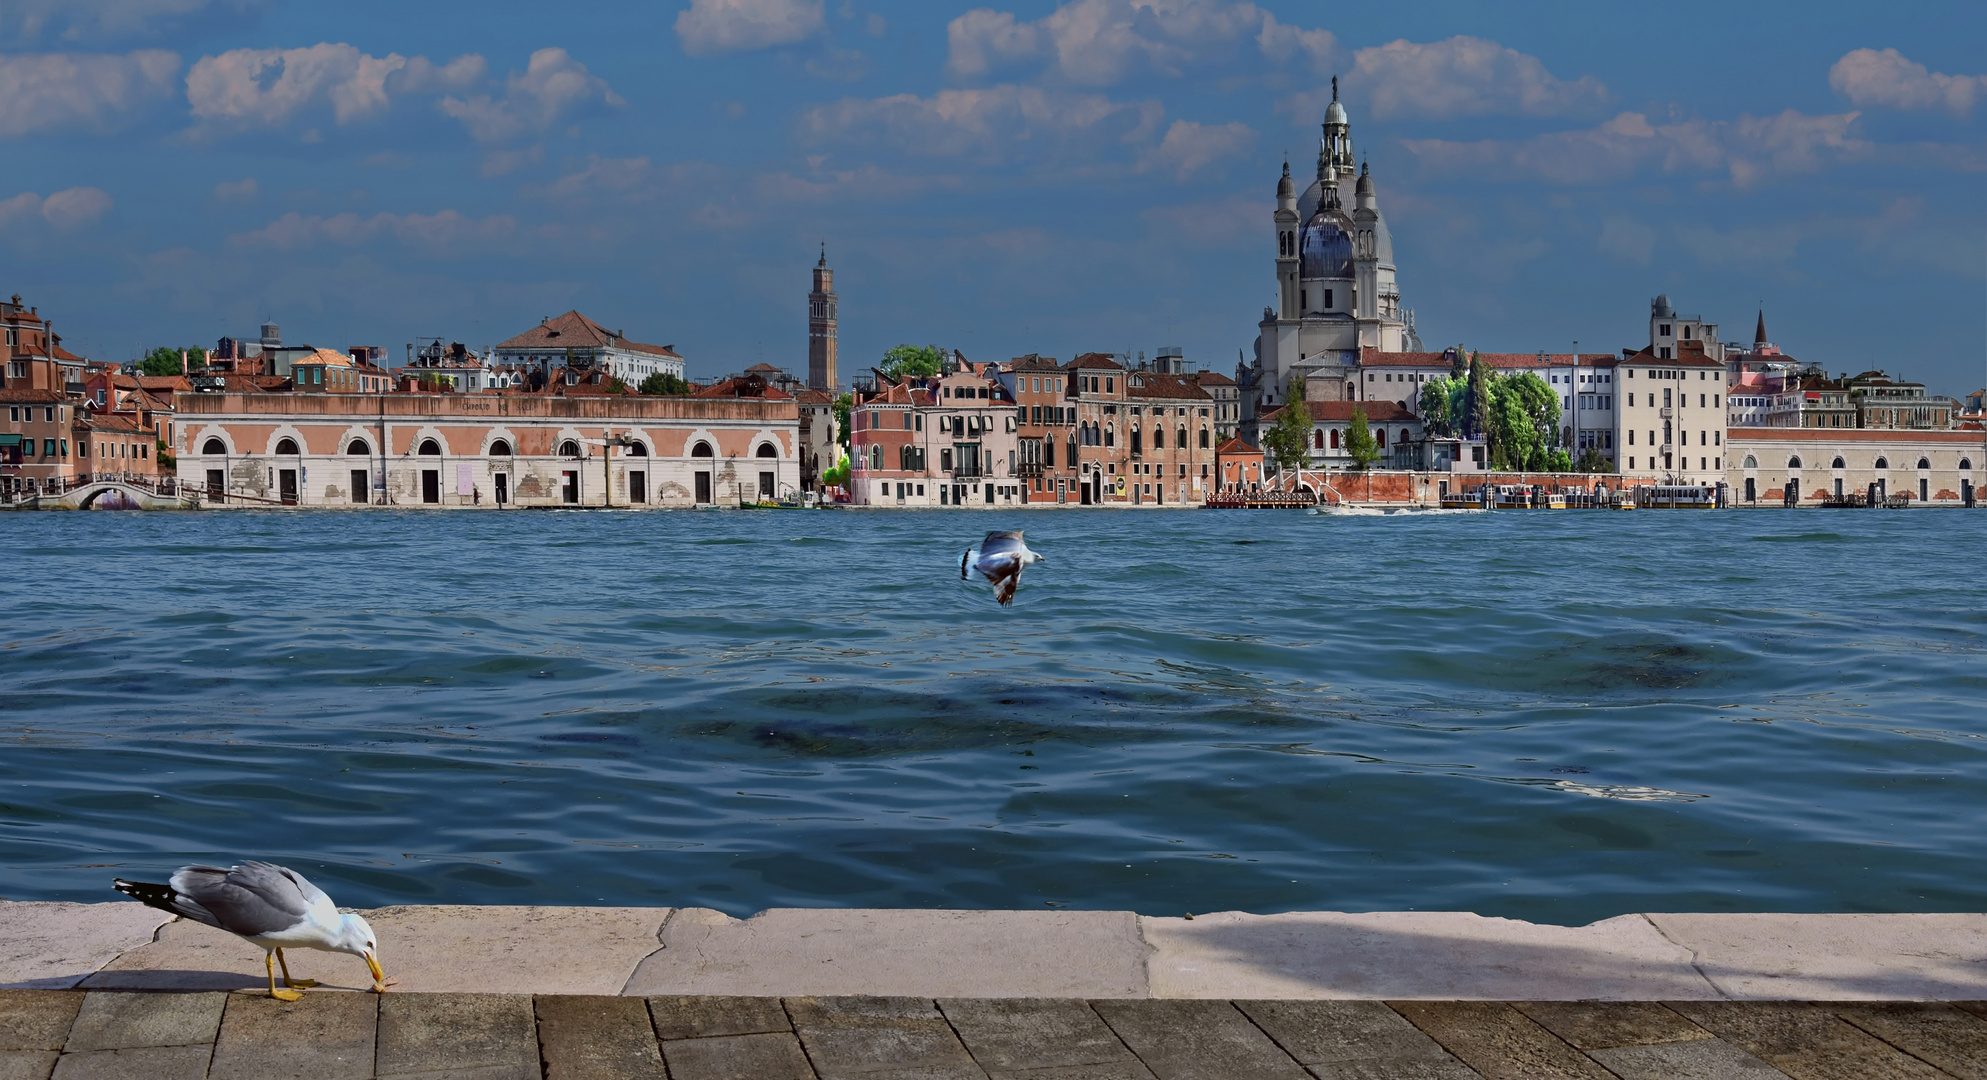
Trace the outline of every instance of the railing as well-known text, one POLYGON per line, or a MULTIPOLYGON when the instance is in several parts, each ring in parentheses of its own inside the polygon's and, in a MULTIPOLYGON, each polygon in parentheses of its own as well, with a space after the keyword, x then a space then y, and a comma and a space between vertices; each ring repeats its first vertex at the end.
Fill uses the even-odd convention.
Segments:
POLYGON ((1015 475, 1020 478, 1038 478, 1045 475, 1045 466, 1039 462, 1022 462, 1017 465, 1015 475))

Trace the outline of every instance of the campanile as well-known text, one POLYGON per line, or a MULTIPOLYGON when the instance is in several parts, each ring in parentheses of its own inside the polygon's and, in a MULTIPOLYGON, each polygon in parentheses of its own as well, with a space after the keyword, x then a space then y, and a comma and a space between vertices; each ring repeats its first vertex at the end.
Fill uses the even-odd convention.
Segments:
POLYGON ((813 287, 809 297, 809 369, 808 384, 810 388, 832 392, 837 389, 837 299, 833 286, 833 271, 826 262, 824 243, 821 256, 813 272, 813 287))

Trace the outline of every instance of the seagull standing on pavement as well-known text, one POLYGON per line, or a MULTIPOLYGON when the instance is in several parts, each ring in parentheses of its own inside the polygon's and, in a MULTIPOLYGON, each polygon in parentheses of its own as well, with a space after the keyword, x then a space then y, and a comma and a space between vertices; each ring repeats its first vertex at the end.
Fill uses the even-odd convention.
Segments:
POLYGON ((1029 564, 1046 561, 1042 556, 1028 548, 1023 541, 1023 531, 991 531, 978 547, 969 549, 963 554, 960 568, 962 581, 969 576, 969 569, 976 570, 994 585, 996 599, 1002 606, 1010 603, 1016 590, 1021 572, 1029 564))
POLYGON ((373 977, 373 990, 383 992, 388 985, 376 957, 376 938, 366 920, 355 914, 340 914, 329 897, 294 870, 270 863, 250 860, 228 869, 198 865, 182 866, 165 885, 114 879, 115 890, 152 907, 227 931, 265 949, 271 998, 293 1002, 303 997, 297 989, 317 985, 312 979, 292 979, 281 951, 287 947, 346 953, 362 957, 373 977), (275 987, 275 970, 281 963, 285 989, 275 987))

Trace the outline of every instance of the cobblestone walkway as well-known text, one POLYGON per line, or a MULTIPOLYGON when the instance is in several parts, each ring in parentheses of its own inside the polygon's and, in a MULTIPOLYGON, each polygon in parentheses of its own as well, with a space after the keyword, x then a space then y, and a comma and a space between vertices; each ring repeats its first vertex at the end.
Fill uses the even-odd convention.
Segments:
POLYGON ((1759 1002, 1597 1003, 842 998, 619 997, 317 992, 290 1006, 251 994, 0 991, 0 1080, 363 1080, 367 1078, 801 1080, 1462 1080, 1470 1078, 1688 1080, 1794 1077, 1798 1080, 1987 1079, 1987 1003, 1818 1004, 1759 1002))

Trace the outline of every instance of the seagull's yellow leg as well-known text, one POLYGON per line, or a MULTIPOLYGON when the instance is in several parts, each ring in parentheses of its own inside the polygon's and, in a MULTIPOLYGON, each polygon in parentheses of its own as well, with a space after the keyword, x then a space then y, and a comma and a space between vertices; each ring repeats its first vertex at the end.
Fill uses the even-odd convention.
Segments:
POLYGON ((293 979, 287 969, 287 963, 282 951, 279 947, 274 952, 275 957, 282 970, 286 986, 298 988, 310 988, 319 985, 316 980, 304 979, 293 979))
POLYGON ((268 973, 269 995, 275 999, 290 1002, 300 1000, 303 995, 300 991, 289 989, 278 990, 275 984, 275 953, 272 951, 266 954, 265 960, 268 973))

